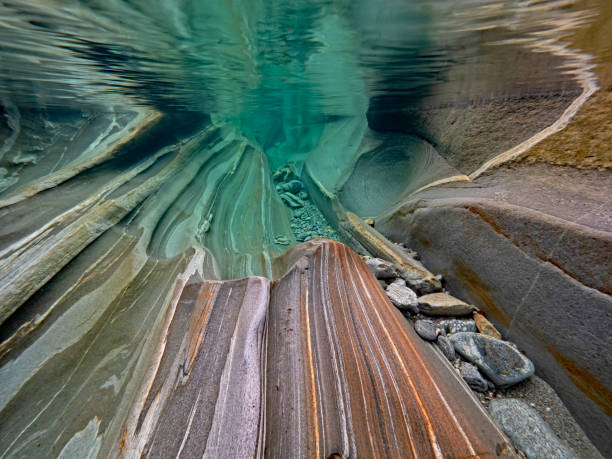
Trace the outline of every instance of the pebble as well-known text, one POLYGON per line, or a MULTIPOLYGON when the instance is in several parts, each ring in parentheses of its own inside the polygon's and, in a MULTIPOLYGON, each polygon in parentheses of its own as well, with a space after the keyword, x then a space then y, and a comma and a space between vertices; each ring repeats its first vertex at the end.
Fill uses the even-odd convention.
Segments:
POLYGON ((517 399, 493 399, 488 406, 492 417, 499 426, 510 439, 516 448, 522 451, 528 459, 543 458, 554 458, 559 459, 577 457, 570 449, 558 439, 548 424, 538 415, 536 411, 525 403, 517 399))
POLYGON ((473 317, 475 324, 477 328, 480 333, 497 339, 501 339, 501 333, 495 328, 492 323, 485 318, 482 314, 476 313, 473 317))
POLYGON ((487 381, 483 377, 480 373, 477 367, 471 364, 466 362, 462 362, 460 368, 460 372, 463 378, 470 388, 476 391, 481 392, 486 392, 489 386, 487 381))
POLYGON ((438 328, 442 329, 448 334, 452 334, 460 332, 476 332, 477 328, 474 320, 470 319, 434 319, 434 322, 438 328))
POLYGON ((455 360, 457 356, 455 352, 454 347, 450 341, 446 336, 440 335, 437 339, 437 344, 441 351, 448 360, 451 361, 455 360))
POLYGON ((427 320, 417 320, 414 324, 414 328, 418 335, 425 340, 430 341, 436 341, 438 334, 437 330, 432 322, 427 320))
POLYGON ((411 312, 416 314, 418 311, 418 303, 416 294, 411 290, 398 284, 389 284, 386 290, 386 293, 390 300, 397 308, 411 312))
POLYGON ((477 365, 482 372, 501 388, 508 387, 521 381, 533 375, 535 370, 533 363, 509 343, 477 333, 461 332, 449 336, 456 351, 467 360, 477 365))
POLYGON ((423 314, 438 316, 460 316, 470 314, 474 309, 474 307, 446 293, 431 293, 418 298, 419 309, 423 314))
POLYGON ((370 270, 374 275, 378 279, 392 279, 397 277, 397 271, 395 267, 390 263, 386 261, 379 258, 370 258, 366 260, 366 264, 370 270))

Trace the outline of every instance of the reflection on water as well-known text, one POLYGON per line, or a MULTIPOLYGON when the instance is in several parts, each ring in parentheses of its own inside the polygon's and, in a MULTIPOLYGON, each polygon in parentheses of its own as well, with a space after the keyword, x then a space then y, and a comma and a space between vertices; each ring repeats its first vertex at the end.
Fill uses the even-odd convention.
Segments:
MULTIPOLYGON (((477 60, 482 51, 480 41, 485 33, 493 46, 503 41, 548 40, 550 44, 563 33, 580 25, 590 14, 570 8, 570 1, 396 0, 293 0, 176 1, 116 0, 77 2, 10 0, 0 5, 0 97, 4 104, 47 108, 94 104, 100 107, 127 103, 216 113, 228 117, 250 117, 256 113, 294 118, 291 123, 308 124, 332 117, 363 114, 370 98, 401 99, 403 103, 429 92, 437 83, 452 78, 448 68, 477 60)), ((474 79, 487 77, 473 74, 474 79)))

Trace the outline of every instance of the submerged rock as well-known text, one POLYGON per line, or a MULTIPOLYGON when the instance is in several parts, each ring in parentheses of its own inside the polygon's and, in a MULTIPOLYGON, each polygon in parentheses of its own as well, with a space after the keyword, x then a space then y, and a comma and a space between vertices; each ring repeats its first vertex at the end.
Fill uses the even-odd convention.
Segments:
POLYGON ((456 351, 466 359, 477 365, 482 372, 494 382, 496 386, 507 387, 519 382, 534 374, 534 364, 509 343, 477 333, 462 332, 451 335, 450 339, 456 351))
POLYGON ((545 458, 572 458, 576 457, 572 451, 558 439, 547 423, 540 417, 534 409, 518 399, 495 399, 490 402, 489 409, 492 417, 517 448, 523 452, 528 459, 545 458))
POLYGON ((418 302, 416 294, 411 290, 398 284, 393 283, 388 286, 386 290, 386 293, 392 303, 401 310, 406 310, 414 313, 418 313, 418 302))
POLYGON ((473 317, 477 328, 480 333, 497 339, 501 339, 501 334, 493 325, 490 321, 480 313, 476 313, 473 317))
POLYGON ((463 378, 470 388, 476 391, 481 392, 486 392, 488 389, 488 383, 485 378, 481 375, 477 367, 469 363, 465 362, 461 362, 460 371, 463 378))
POLYGON ((391 263, 386 261, 379 258, 370 258, 366 260, 366 264, 370 270, 374 275, 378 279, 391 279, 396 278, 398 274, 396 268, 391 263))
POLYGON ((431 321, 425 320, 417 320, 414 324, 415 330, 420 337, 428 341, 435 341, 438 335, 438 332, 434 325, 431 321))
POLYGON ((280 192, 288 192, 293 194, 297 194, 298 193, 302 190, 303 186, 301 181, 293 179, 285 183, 281 183, 276 186, 276 189, 280 192))
POLYGON ((418 307, 421 312, 428 315, 441 316, 460 316, 470 314, 475 309, 474 306, 468 304, 446 293, 431 293, 418 298, 418 307))

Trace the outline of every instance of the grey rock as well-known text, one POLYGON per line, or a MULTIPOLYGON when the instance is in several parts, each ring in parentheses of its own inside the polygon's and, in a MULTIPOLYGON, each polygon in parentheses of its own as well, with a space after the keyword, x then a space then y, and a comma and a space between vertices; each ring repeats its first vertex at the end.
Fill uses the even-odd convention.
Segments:
POLYGON ((546 422, 538 415, 536 411, 520 400, 514 399, 495 399, 490 402, 489 409, 492 417, 499 426, 510 439, 516 448, 522 451, 528 459, 545 458, 575 458, 575 454, 557 438, 546 422))
POLYGON ((288 192, 294 194, 299 193, 302 189, 302 183, 298 180, 290 180, 289 182, 281 183, 275 187, 279 190, 279 188, 281 192, 288 192))
POLYGON ((535 370, 533 363, 509 343, 477 333, 461 332, 449 336, 456 351, 467 360, 477 365, 482 372, 494 382, 497 387, 508 387, 521 381, 533 375, 535 370))
POLYGON ((462 362, 460 367, 460 371, 461 375, 470 388, 476 391, 481 392, 486 392, 488 389, 488 384, 486 380, 480 373, 477 367, 471 364, 466 362, 462 362))
POLYGON ((441 351, 448 360, 451 361, 455 360, 457 356, 455 352, 454 347, 450 341, 446 336, 440 335, 437 339, 437 344, 441 351))
POLYGON ((414 324, 415 330, 420 337, 428 341, 435 341, 438 334, 436 329, 434 325, 431 321, 425 320, 417 320, 414 324))
POLYGON ((406 310, 414 313, 418 313, 418 303, 416 294, 411 290, 398 284, 391 284, 386 288, 386 293, 392 303, 401 310, 406 310))
POLYGON ((448 294, 440 292, 441 293, 433 293, 418 297, 419 309, 423 314, 438 316, 460 316, 470 314, 474 309, 474 307, 448 294))
POLYGON ((366 260, 366 264, 370 270, 374 275, 378 279, 392 279, 397 277, 397 271, 394 266, 390 263, 386 261, 379 258, 371 258, 366 260))
POLYGON ((452 334, 460 332, 477 332, 477 327, 475 321, 471 319, 433 319, 434 322, 437 328, 443 329, 448 334, 452 334))
POLYGON ((400 285, 398 286, 406 287, 406 283, 404 279, 400 278, 396 278, 392 283, 393 284, 400 285))
POLYGON ((281 200, 288 206, 292 208, 297 208, 302 207, 304 206, 304 202, 299 198, 293 194, 289 192, 284 192, 280 194, 280 196, 281 200))

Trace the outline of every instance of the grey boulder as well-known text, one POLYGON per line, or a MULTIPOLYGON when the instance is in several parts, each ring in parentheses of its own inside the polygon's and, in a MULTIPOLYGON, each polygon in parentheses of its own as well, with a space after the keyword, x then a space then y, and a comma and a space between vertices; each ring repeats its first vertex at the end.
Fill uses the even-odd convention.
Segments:
POLYGON ((416 294, 408 288, 392 282, 386 289, 386 293, 392 303, 398 308, 402 310, 406 310, 414 313, 418 313, 418 303, 416 294))
POLYGON ((456 351, 467 360, 473 363, 500 388, 508 387, 521 381, 533 375, 535 370, 532 362, 522 354, 513 346, 506 342, 477 333, 461 332, 449 336, 456 351))
POLYGON ((370 258, 366 260, 366 264, 370 270, 374 275, 378 279, 391 279, 396 278, 398 274, 393 264, 379 258, 370 258))
POLYGON ((437 344, 441 351, 448 360, 452 361, 456 359, 456 354, 453 346, 449 339, 445 336, 440 335, 437 339, 437 344))
POLYGON ((477 367, 471 364, 466 362, 461 363, 460 371, 461 375, 470 388, 475 391, 482 392, 486 392, 489 386, 488 383, 479 372, 477 367))
POLYGON ((419 336, 425 340, 430 341, 436 341, 438 334, 438 332, 434 325, 431 321, 425 320, 417 320, 414 325, 415 330, 419 336))
POLYGON ((489 409, 492 417, 499 426, 510 439, 516 448, 522 451, 528 459, 545 458, 552 458, 559 459, 576 457, 572 451, 558 439, 547 423, 538 415, 536 411, 523 402, 517 399, 495 399, 490 402, 489 409))

